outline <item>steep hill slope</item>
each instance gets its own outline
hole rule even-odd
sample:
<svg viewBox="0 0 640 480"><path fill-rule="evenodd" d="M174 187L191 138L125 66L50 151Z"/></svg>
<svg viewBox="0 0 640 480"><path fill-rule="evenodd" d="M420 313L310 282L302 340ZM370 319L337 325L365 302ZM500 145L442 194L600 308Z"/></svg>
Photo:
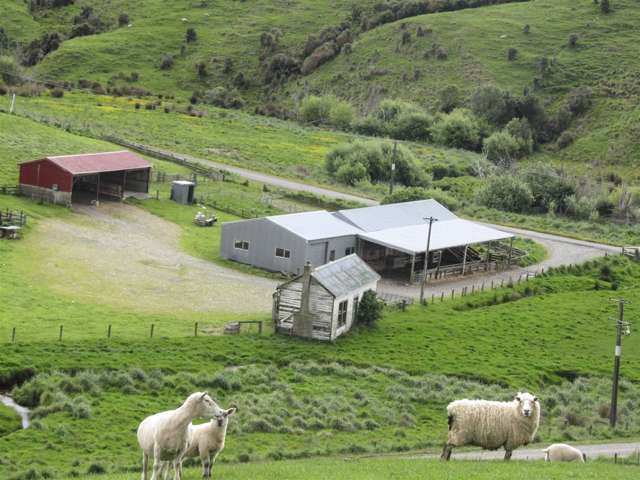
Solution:
<svg viewBox="0 0 640 480"><path fill-rule="evenodd" d="M637 102L640 91L640 4L631 0L613 1L613 12L604 16L593 2L566 0L535 0L527 2L421 16L382 26L364 34L354 43L352 55L341 55L304 79L310 92L335 93L363 106L375 104L381 97L397 97L418 102L435 109L441 89L454 85L467 97L481 84L492 84L516 94L528 89L543 97L553 109L573 87L587 86L595 92L595 105L583 119L572 127L579 138L571 147L559 152L552 151L554 158L585 162L629 164L640 156L637 142L640 113ZM446 59L438 59L431 53L435 47L443 47L448 55ZM543 73L539 65L542 58L547 58L552 65ZM517 49L516 60L509 61L506 54L511 47ZM569 47L569 37L577 34L577 46ZM411 40L402 46L402 35L410 33ZM417 36L418 28L425 32L423 36ZM524 32L525 25L531 26L528 34Z"/></svg>

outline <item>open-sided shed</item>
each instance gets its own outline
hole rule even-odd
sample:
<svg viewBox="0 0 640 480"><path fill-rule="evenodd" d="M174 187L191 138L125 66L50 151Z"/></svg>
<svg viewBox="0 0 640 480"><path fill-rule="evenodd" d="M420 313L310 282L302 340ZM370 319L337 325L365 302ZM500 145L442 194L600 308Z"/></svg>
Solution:
<svg viewBox="0 0 640 480"><path fill-rule="evenodd" d="M151 165L144 158L130 151L120 151L61 156L50 156L20 164L20 190L23 195L55 203L68 205L77 200L100 200L105 197L119 199L131 195L148 194Z"/></svg>

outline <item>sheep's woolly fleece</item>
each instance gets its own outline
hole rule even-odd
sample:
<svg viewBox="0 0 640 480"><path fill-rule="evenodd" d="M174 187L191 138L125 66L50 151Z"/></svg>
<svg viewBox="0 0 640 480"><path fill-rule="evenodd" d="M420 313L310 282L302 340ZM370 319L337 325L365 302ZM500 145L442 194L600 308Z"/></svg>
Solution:
<svg viewBox="0 0 640 480"><path fill-rule="evenodd" d="M448 443L454 446L472 445L494 450L503 447L508 451L530 443L533 439L539 426L540 414L539 401L532 401L532 414L527 418L520 412L520 402L515 399L510 402L501 402L481 400L465 400L452 401L446 409L451 420ZM529 397L533 400L534 396Z"/></svg>
<svg viewBox="0 0 640 480"><path fill-rule="evenodd" d="M582 452L576 448L566 444L553 444L542 451L545 453L545 461L562 461L566 462L571 461L576 461L584 463L584 457Z"/></svg>

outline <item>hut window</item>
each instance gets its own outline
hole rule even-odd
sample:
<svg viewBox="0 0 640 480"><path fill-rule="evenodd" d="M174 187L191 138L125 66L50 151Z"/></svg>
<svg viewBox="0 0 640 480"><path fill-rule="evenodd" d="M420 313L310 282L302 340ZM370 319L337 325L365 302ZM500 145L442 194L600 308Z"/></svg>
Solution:
<svg viewBox="0 0 640 480"><path fill-rule="evenodd" d="M345 249L345 256L347 256L353 254L355 252L355 248L353 247L349 247Z"/></svg>
<svg viewBox="0 0 640 480"><path fill-rule="evenodd" d="M248 241L240 240L235 240L234 244L234 248L237 249L249 251L249 243Z"/></svg>
<svg viewBox="0 0 640 480"><path fill-rule="evenodd" d="M335 250L331 250L329 254L329 261L334 261L335 259Z"/></svg>
<svg viewBox="0 0 640 480"><path fill-rule="evenodd" d="M290 250L282 248L276 248L275 251L275 255L276 257L285 258L290 258L291 254Z"/></svg>
<svg viewBox="0 0 640 480"><path fill-rule="evenodd" d="M342 326L346 325L347 317L348 304L348 300L347 300L340 302L338 306L338 327L342 327Z"/></svg>

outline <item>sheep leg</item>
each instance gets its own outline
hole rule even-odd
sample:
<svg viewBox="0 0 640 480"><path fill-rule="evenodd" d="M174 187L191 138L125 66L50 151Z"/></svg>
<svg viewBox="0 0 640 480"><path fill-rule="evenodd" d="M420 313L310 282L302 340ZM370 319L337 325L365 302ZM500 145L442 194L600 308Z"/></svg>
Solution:
<svg viewBox="0 0 640 480"><path fill-rule="evenodd" d="M173 464L174 468L174 480L182 480L182 457L179 457L174 460Z"/></svg>
<svg viewBox="0 0 640 480"><path fill-rule="evenodd" d="M441 456L441 460L445 461L449 461L452 453L453 445L448 443L444 446Z"/></svg>
<svg viewBox="0 0 640 480"><path fill-rule="evenodd" d="M147 454L143 452L142 471L142 480L147 480L148 460L149 458Z"/></svg>
<svg viewBox="0 0 640 480"><path fill-rule="evenodd" d="M509 450L505 449L505 453L504 460L507 461L511 459L512 454L512 450Z"/></svg>
<svg viewBox="0 0 640 480"><path fill-rule="evenodd" d="M207 456L202 458L203 474L203 479L207 479L210 478L210 458Z"/></svg>
<svg viewBox="0 0 640 480"><path fill-rule="evenodd" d="M163 466L163 464L161 460L159 460L159 457L154 457L153 471L152 474L151 480L158 480L162 477L160 477Z"/></svg>

